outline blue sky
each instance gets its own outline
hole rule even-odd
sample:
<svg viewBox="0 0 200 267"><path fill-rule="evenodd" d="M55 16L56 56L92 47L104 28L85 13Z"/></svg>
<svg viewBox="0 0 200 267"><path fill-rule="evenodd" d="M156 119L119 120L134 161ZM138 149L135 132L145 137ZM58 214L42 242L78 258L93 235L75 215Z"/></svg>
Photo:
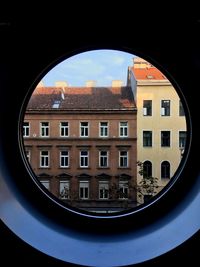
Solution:
<svg viewBox="0 0 200 267"><path fill-rule="evenodd" d="M128 66L133 66L133 59L134 55L129 53L116 50L91 50L93 51L84 52L71 57L63 61L49 71L42 79L46 87L47 86L54 86L56 81L65 81L71 86L84 86L87 80L92 80L96 81L96 86L111 86L112 80L122 80L126 86L127 72Z"/></svg>

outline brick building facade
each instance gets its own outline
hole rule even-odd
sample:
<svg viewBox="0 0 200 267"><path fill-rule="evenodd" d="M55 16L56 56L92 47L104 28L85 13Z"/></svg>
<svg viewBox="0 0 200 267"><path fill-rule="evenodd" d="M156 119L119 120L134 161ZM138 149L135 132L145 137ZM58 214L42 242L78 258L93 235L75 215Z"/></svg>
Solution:
<svg viewBox="0 0 200 267"><path fill-rule="evenodd" d="M23 129L24 143L28 159L34 172L43 185L54 195L71 206L95 212L115 212L136 206L136 194L133 188L136 184L137 170L136 117L137 112L131 88L125 86L105 87L75 87L61 86L57 86L53 87L44 87L38 86L35 90L29 102L25 113Z"/></svg>

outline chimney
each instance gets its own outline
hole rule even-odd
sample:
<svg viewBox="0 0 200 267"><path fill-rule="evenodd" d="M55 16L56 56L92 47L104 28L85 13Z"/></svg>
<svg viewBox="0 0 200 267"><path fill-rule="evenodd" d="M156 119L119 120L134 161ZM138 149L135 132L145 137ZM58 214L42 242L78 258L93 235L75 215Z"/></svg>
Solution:
<svg viewBox="0 0 200 267"><path fill-rule="evenodd" d="M86 87L95 87L96 85L96 81L92 80L88 80L87 82L86 80Z"/></svg>
<svg viewBox="0 0 200 267"><path fill-rule="evenodd" d="M45 87L45 85L43 81L41 80L36 87L36 88L39 87Z"/></svg>
<svg viewBox="0 0 200 267"><path fill-rule="evenodd" d="M55 87L68 87L68 83L64 81L56 81L55 83Z"/></svg>
<svg viewBox="0 0 200 267"><path fill-rule="evenodd" d="M123 86L123 81L119 80L113 80L112 83L112 87L119 87Z"/></svg>
<svg viewBox="0 0 200 267"><path fill-rule="evenodd" d="M152 65L150 63L143 59L138 57L134 57L133 60L133 65L135 69L139 69L137 68L143 69L148 68Z"/></svg>

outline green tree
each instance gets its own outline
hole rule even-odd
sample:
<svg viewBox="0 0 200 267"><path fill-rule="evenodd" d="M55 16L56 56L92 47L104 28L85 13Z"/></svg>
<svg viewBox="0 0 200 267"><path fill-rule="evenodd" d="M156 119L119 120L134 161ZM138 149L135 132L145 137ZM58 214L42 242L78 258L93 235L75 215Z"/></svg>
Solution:
<svg viewBox="0 0 200 267"><path fill-rule="evenodd" d="M143 162L139 161L137 161L137 166L139 167L139 171L138 172L142 177L141 181L137 184L137 192L138 198L137 200L139 204L143 204L141 203L146 202L151 198L158 193L158 187L159 189L158 182L158 177L148 176L148 173L145 172Z"/></svg>

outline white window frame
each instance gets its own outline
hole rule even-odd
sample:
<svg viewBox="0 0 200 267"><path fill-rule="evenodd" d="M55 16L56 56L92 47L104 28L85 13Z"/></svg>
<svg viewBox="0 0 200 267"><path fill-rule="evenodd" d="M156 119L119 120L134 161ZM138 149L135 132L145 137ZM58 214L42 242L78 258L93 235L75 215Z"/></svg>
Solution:
<svg viewBox="0 0 200 267"><path fill-rule="evenodd" d="M88 168L89 166L89 151L87 150L81 150L80 153L80 160L79 164L80 168ZM83 153L85 152L88 154L86 155L82 155L82 153ZM84 162L84 164L82 164L82 163L82 158Z"/></svg>
<svg viewBox="0 0 200 267"><path fill-rule="evenodd" d="M79 184L79 198L82 199L89 199L89 193L90 195L89 189L90 191L89 181L80 181ZM84 190L81 190L82 189Z"/></svg>
<svg viewBox="0 0 200 267"><path fill-rule="evenodd" d="M61 121L63 122L60 122L60 137L69 137L69 122L65 121ZM64 133L65 134L62 134L62 130ZM66 125L61 125L63 124L68 124Z"/></svg>
<svg viewBox="0 0 200 267"><path fill-rule="evenodd" d="M50 181L48 180L42 180L40 181L43 186L48 190L50 190Z"/></svg>
<svg viewBox="0 0 200 267"><path fill-rule="evenodd" d="M26 156L29 163L30 163L31 159L31 151L29 150L24 151L26 152Z"/></svg>
<svg viewBox="0 0 200 267"><path fill-rule="evenodd" d="M50 152L47 150L41 150L40 153L40 168L49 168L50 156ZM42 155L42 153L45 153L43 152L47 152L47 155ZM42 160L43 162L44 160L45 164L42 165ZM47 161L48 164L46 164L46 162Z"/></svg>
<svg viewBox="0 0 200 267"><path fill-rule="evenodd" d="M45 137L43 138L48 137L50 136L50 123L46 121L42 122L40 122L40 137ZM41 125L45 123L45 124L49 124L47 125ZM43 135L43 131L44 129L44 133Z"/></svg>
<svg viewBox="0 0 200 267"><path fill-rule="evenodd" d="M83 122L80 122L80 137L85 137L83 138L88 137L89 137L89 122L85 121L81 121ZM87 126L81 124L86 123L87 123ZM83 133L82 135L82 131L83 129ZM87 135L86 133L87 130Z"/></svg>
<svg viewBox="0 0 200 267"><path fill-rule="evenodd" d="M102 121L99 123L99 137L108 137L109 135L109 126L108 122ZM106 124L107 125L102 125L102 124ZM107 135L106 133L107 131Z"/></svg>
<svg viewBox="0 0 200 267"><path fill-rule="evenodd" d="M107 168L109 165L109 152L105 150L100 150L99 153L99 167L102 168ZM103 166L101 163L101 158L103 160L105 157L107 161L106 164L107 162L106 166ZM105 152L107 154L105 155L101 155L102 152Z"/></svg>
<svg viewBox="0 0 200 267"><path fill-rule="evenodd" d="M30 122L25 121L23 124L23 137L30 137ZM25 125L26 124L28 125Z"/></svg>
<svg viewBox="0 0 200 267"><path fill-rule="evenodd" d="M99 181L99 199L103 200L104 199L109 199L109 181Z"/></svg>
<svg viewBox="0 0 200 267"><path fill-rule="evenodd" d="M69 151L67 150L61 150L60 153L60 168L68 168L69 166ZM62 164L62 160L63 161L66 163L67 161L67 164ZM67 153L65 154L67 155L63 155L63 152Z"/></svg>
<svg viewBox="0 0 200 267"><path fill-rule="evenodd" d="M68 199L70 198L69 194L70 188L70 184L69 180L60 180L59 183L59 188L60 198L63 199Z"/></svg>
<svg viewBox="0 0 200 267"><path fill-rule="evenodd" d="M119 167L122 168L128 168L129 164L129 154L127 150L120 150L119 153ZM127 163L126 166L124 164L125 158ZM126 155L121 155L122 152L126 153ZM121 159L123 159L123 163L121 166Z"/></svg>
<svg viewBox="0 0 200 267"><path fill-rule="evenodd" d="M128 122L126 121L120 121L119 124L119 137L128 137ZM121 125L125 123L126 123L126 125ZM122 130L122 135L121 133Z"/></svg>
<svg viewBox="0 0 200 267"><path fill-rule="evenodd" d="M119 199L128 199L129 192L128 181L119 181ZM127 190L127 197L123 197L125 196L121 197L120 193L120 189L122 189L122 193L125 194L125 190Z"/></svg>

